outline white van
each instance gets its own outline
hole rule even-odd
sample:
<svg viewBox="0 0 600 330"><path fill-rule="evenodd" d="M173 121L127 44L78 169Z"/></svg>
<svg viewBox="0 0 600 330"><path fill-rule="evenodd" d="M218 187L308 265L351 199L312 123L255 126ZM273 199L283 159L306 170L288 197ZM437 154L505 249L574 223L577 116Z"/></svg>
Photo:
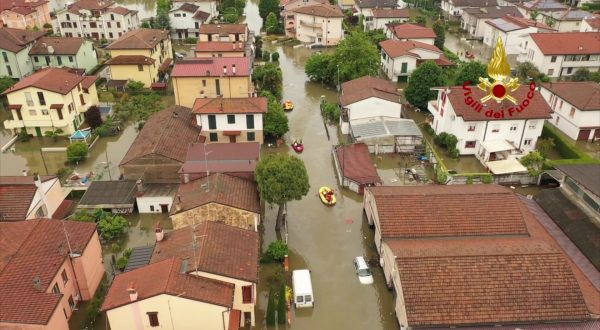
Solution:
<svg viewBox="0 0 600 330"><path fill-rule="evenodd" d="M313 307L314 302L314 298L310 273L309 269L304 269L300 270L294 270L292 273L292 279L294 299L294 306L298 308Z"/></svg>

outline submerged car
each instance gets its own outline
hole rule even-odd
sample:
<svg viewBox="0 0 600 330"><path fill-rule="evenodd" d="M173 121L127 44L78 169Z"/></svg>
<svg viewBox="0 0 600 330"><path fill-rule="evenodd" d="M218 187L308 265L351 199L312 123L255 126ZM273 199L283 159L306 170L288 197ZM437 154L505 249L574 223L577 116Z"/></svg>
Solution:
<svg viewBox="0 0 600 330"><path fill-rule="evenodd" d="M356 273L361 284L372 284L373 282L373 277L371 272L363 256L359 256L355 258L354 258L353 262L355 267Z"/></svg>

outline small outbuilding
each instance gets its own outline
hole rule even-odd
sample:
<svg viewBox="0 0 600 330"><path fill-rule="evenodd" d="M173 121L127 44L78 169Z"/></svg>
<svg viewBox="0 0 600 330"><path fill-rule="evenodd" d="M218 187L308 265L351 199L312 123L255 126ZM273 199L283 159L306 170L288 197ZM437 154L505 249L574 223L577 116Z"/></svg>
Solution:
<svg viewBox="0 0 600 330"><path fill-rule="evenodd" d="M81 209L98 209L109 210L113 213L129 213L133 212L135 201L136 185L136 181L93 181L81 199L78 208Z"/></svg>
<svg viewBox="0 0 600 330"><path fill-rule="evenodd" d="M367 145L371 153L379 154L380 153L412 153L421 151L423 148L423 137L421 132L416 124L413 120L383 116L373 117L350 120L350 133L354 142L361 142Z"/></svg>
<svg viewBox="0 0 600 330"><path fill-rule="evenodd" d="M382 182L372 161L368 146L363 143L354 143L356 144L338 146L334 150L333 154L339 181L342 186L360 194L364 192L364 187L375 186L380 186Z"/></svg>
<svg viewBox="0 0 600 330"><path fill-rule="evenodd" d="M155 183L145 184L142 180L138 180L136 191L136 201L139 213L169 213L179 186L178 184L167 184Z"/></svg>

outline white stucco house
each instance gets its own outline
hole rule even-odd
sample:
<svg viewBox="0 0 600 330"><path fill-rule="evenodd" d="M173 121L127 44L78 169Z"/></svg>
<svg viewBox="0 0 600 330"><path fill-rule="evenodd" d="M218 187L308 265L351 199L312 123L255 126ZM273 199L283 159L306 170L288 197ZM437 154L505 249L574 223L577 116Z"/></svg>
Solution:
<svg viewBox="0 0 600 330"><path fill-rule="evenodd" d="M344 32L342 28L342 23L344 15L338 6L320 4L309 6L303 6L292 10L294 13L294 28L286 28L286 35L291 36L304 43L327 46L337 45L344 37Z"/></svg>
<svg viewBox="0 0 600 330"><path fill-rule="evenodd" d="M207 13L211 15L211 17L219 17L218 5L216 0L172 0L172 9L182 6L187 3L192 5L197 6L200 11Z"/></svg>
<svg viewBox="0 0 600 330"><path fill-rule="evenodd" d="M600 32L563 32L559 33L532 33L527 37L521 45L522 49L518 60L522 62L528 61L533 63L542 72L553 78L568 76L572 75L578 68L586 68L592 72L600 70Z"/></svg>
<svg viewBox="0 0 600 330"><path fill-rule="evenodd" d="M483 43L490 47L494 47L496 44L498 39L502 38L505 49L507 55L519 55L521 51L521 44L524 44L524 39L531 33L535 33L556 32L552 28L542 23L537 22L528 18L518 17L507 15L506 16L499 18L487 20L483 26Z"/></svg>
<svg viewBox="0 0 600 330"><path fill-rule="evenodd" d="M399 8L389 9L374 8L372 11L372 20L364 23L365 30L372 30L381 29L386 30L386 25L392 22L403 23L408 22L410 18L410 13L408 8Z"/></svg>
<svg viewBox="0 0 600 330"><path fill-rule="evenodd" d="M188 3L184 3L177 7L171 10L169 14L171 25L171 39L180 40L188 38L198 38L201 25L211 19L211 14L200 9L200 7L196 5Z"/></svg>
<svg viewBox="0 0 600 330"><path fill-rule="evenodd" d="M552 28L553 27L559 32L580 32L583 20L595 16L589 12L581 10L573 9L570 8L564 11L559 11L547 12L540 14L543 18L543 22L553 22Z"/></svg>
<svg viewBox="0 0 600 330"><path fill-rule="evenodd" d="M462 11L461 22L461 28L466 31L471 36L477 38L483 38L484 33L485 23L487 20L499 18L506 16L522 17L516 6L496 6L494 7L466 8Z"/></svg>
<svg viewBox="0 0 600 330"><path fill-rule="evenodd" d="M373 29L373 21L374 19L373 10L378 9L388 9L403 8L407 6L404 2L396 0L355 0L353 11L357 14L354 15L362 16L364 20L364 24L365 30L369 30Z"/></svg>
<svg viewBox="0 0 600 330"><path fill-rule="evenodd" d="M447 18L451 20L458 21L461 19L464 8L475 8L484 7L495 6L499 5L497 0L442 0L441 4L441 8L444 14Z"/></svg>
<svg viewBox="0 0 600 330"><path fill-rule="evenodd" d="M439 92L437 98L428 103L428 109L433 116L431 126L438 135L443 132L454 135L459 139L456 147L461 155L474 155L495 174L507 174L494 172L494 167L497 161L504 161L511 162L516 168L520 165L518 158L534 150L536 143L542 132L544 121L551 118L551 108L541 95L527 85L523 85L516 91L510 94L518 101L518 106L506 99L499 104L491 100L483 104L479 101L487 94L476 86L442 88L433 88Z"/></svg>
<svg viewBox="0 0 600 330"><path fill-rule="evenodd" d="M435 40L436 36L433 29L421 26L416 24L410 23L401 23L399 24L387 24L386 35L388 39L393 39L403 41L407 41L409 40L422 42L428 44L433 45Z"/></svg>
<svg viewBox="0 0 600 330"><path fill-rule="evenodd" d="M538 13L537 17L535 18L539 23L544 21L542 14L546 13L555 12L561 12L567 10L569 6L560 2L557 0L538 0L536 1L530 1L524 2L520 1L514 4L516 6L520 9L519 10L524 17L530 17L531 12Z"/></svg>
<svg viewBox="0 0 600 330"><path fill-rule="evenodd" d="M542 84L541 89L541 94L553 110L552 118L547 121L557 128L573 140L594 142L600 139L600 84L593 82L556 82Z"/></svg>
<svg viewBox="0 0 600 330"><path fill-rule="evenodd" d="M44 36L46 32L38 31L38 32L12 28L4 27L0 27L0 54L3 65L0 65L0 76L7 76L18 79L33 73L33 65L29 56L29 51L34 45L36 40Z"/></svg>
<svg viewBox="0 0 600 330"><path fill-rule="evenodd" d="M592 16L594 17L589 17L583 20L580 27L580 32L600 32L600 16Z"/></svg>
<svg viewBox="0 0 600 330"><path fill-rule="evenodd" d="M136 183L136 203L139 213L164 213L168 214L170 211L179 186L178 184L154 183L143 183L143 179L139 179Z"/></svg>
<svg viewBox="0 0 600 330"><path fill-rule="evenodd" d="M381 68L385 75L393 82L402 81L407 81L409 77L416 68L425 61L432 60L439 66L444 67L454 66L454 63L445 57L442 50L438 49L436 46L416 41L402 41L391 39L380 42L381 50Z"/></svg>
<svg viewBox="0 0 600 330"><path fill-rule="evenodd" d="M38 40L33 48L29 52L29 54L35 70L46 67L65 67L83 69L89 73L98 63L97 55L92 42L83 38L68 37L43 37Z"/></svg>

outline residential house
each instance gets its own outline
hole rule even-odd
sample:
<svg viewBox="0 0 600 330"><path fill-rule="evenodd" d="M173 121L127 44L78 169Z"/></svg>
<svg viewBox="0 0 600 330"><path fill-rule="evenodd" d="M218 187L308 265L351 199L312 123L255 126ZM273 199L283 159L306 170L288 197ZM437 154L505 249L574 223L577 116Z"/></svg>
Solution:
<svg viewBox="0 0 600 330"><path fill-rule="evenodd" d="M153 115L149 118L121 161L119 167L124 179L135 181L141 179L146 183L176 183L180 182L178 171L185 161L188 146L199 140L200 130L194 122L195 117L190 108L172 106Z"/></svg>
<svg viewBox="0 0 600 330"><path fill-rule="evenodd" d="M91 210L100 209L117 214L128 214L133 212L136 199L136 181L119 180L117 181L93 181L87 189L78 204L77 208Z"/></svg>
<svg viewBox="0 0 600 330"><path fill-rule="evenodd" d="M594 17L590 17L583 19L580 28L580 32L600 32L600 16L592 16Z"/></svg>
<svg viewBox="0 0 600 330"><path fill-rule="evenodd" d="M136 190L136 203L139 213L169 213L173 204L174 199L179 186L178 184L152 183L144 183L142 179L141 179L136 182L137 189Z"/></svg>
<svg viewBox="0 0 600 330"><path fill-rule="evenodd" d="M49 6L49 1L45 0L7 0L3 1L0 1L0 27L4 26L9 28L20 29L34 28L35 27L42 29L44 25L52 23Z"/></svg>
<svg viewBox="0 0 600 330"><path fill-rule="evenodd" d="M361 16L364 18L365 30L369 30L372 28L367 28L367 26L372 26L374 18L373 13L373 9L389 9L402 8L407 6L403 3L396 0L355 0L353 11L355 12L357 16Z"/></svg>
<svg viewBox="0 0 600 330"><path fill-rule="evenodd" d="M65 67L83 69L87 72L89 72L98 65L97 55L92 42L83 38L49 37L42 37L36 42L35 46L30 49L29 54L35 70L49 66L54 67Z"/></svg>
<svg viewBox="0 0 600 330"><path fill-rule="evenodd" d="M57 12L56 16L57 32L64 37L83 37L98 40L104 39L113 40L119 38L126 33L139 27L140 23L137 11L116 5L114 1L110 0L80 0L68 6L66 9Z"/></svg>
<svg viewBox="0 0 600 330"><path fill-rule="evenodd" d="M442 50L433 45L417 41L401 41L393 39L389 39L379 43L381 50L381 67L383 72L388 78L394 82L403 81L408 81L409 77L418 66L426 61L434 61L439 67L447 67L454 66L453 62L446 58Z"/></svg>
<svg viewBox="0 0 600 330"><path fill-rule="evenodd" d="M173 52L172 51L171 42L168 31L153 29L146 29L140 28L126 33L106 47L110 54L111 58L107 63L111 79L116 80L131 80L143 82L146 87L150 87L154 83L160 80L171 62Z"/></svg>
<svg viewBox="0 0 600 330"><path fill-rule="evenodd" d="M295 14L294 10L303 7L307 6L322 5L328 5L330 4L328 0L280 0L280 7L281 11L280 15L284 21L284 27L289 36L293 36L295 32L296 27L295 23Z"/></svg>
<svg viewBox="0 0 600 330"><path fill-rule="evenodd" d="M580 32L582 23L584 19L591 18L595 16L589 12L581 10L574 10L570 8L564 11L559 11L547 12L540 14L543 18L543 22L548 23L552 23L552 27L556 29L559 32Z"/></svg>
<svg viewBox="0 0 600 330"><path fill-rule="evenodd" d="M7 76L18 79L28 75L33 72L33 65L29 57L28 53L35 43L35 41L45 35L45 32L38 31L38 32L19 29L15 29L6 27L2 27L0 30L0 51L4 65L0 65L0 76Z"/></svg>
<svg viewBox="0 0 600 330"><path fill-rule="evenodd" d="M563 32L559 33L531 33L525 40L519 58L520 61L528 61L533 63L542 72L553 78L564 77L571 75L580 68L586 68L592 72L600 70L600 32Z"/></svg>
<svg viewBox="0 0 600 330"><path fill-rule="evenodd" d="M245 52L246 48L245 42L241 41L236 42L206 41L200 41L196 43L195 53L195 57L199 58L222 57L242 57L246 56Z"/></svg>
<svg viewBox="0 0 600 330"><path fill-rule="evenodd" d="M267 112L267 107L268 101L266 97L253 97L251 98L231 98L227 99L223 98L199 98L195 101L192 111L196 116L196 121L201 129L201 135L205 137L207 142L214 143L257 142L262 144L264 140L263 131L263 114Z"/></svg>
<svg viewBox="0 0 600 330"><path fill-rule="evenodd" d="M172 5L173 8L177 8L187 3L198 7L200 11L210 14L210 17L219 17L218 5L218 1L214 0L173 0Z"/></svg>
<svg viewBox="0 0 600 330"><path fill-rule="evenodd" d="M183 3L178 7L174 7L169 13L171 24L171 38L181 40L189 38L198 38L200 34L200 26L211 19L211 14L201 10L199 6L188 3Z"/></svg>
<svg viewBox="0 0 600 330"><path fill-rule="evenodd" d="M461 19L461 28L467 31L468 34L476 38L483 38L484 34L485 22L490 19L500 18L506 16L522 17L516 6L499 6L495 7L466 8L464 8Z"/></svg>
<svg viewBox="0 0 600 330"><path fill-rule="evenodd" d="M53 218L55 214L65 199L59 179L55 176L0 176L0 221L15 221L39 218Z"/></svg>
<svg viewBox="0 0 600 330"><path fill-rule="evenodd" d="M45 68L21 80L1 94L6 95L12 115L12 119L4 120L5 129L12 129L15 133L22 130L40 137L47 131L62 129L64 133L71 134L76 131L80 124L84 122L84 113L91 107L99 104L95 83L97 76L81 76L71 72L71 69L63 68Z"/></svg>
<svg viewBox="0 0 600 330"><path fill-rule="evenodd" d="M536 33L555 32L555 30L549 26L527 18L518 17L507 15L503 17L485 21L483 25L483 43L490 47L494 47L496 44L498 39L501 38L503 42L506 54L515 56L520 54L521 50L521 44L524 44L524 39L531 33Z"/></svg>
<svg viewBox="0 0 600 330"><path fill-rule="evenodd" d="M189 274L190 260L182 260L176 256L120 274L115 277L103 303L101 311L106 312L108 322L113 329L127 329L159 327L163 329L179 329L188 327L192 324L203 329L211 330L234 329L239 329L240 317L240 311L232 309L235 288L234 284L211 278Z"/></svg>
<svg viewBox="0 0 600 330"><path fill-rule="evenodd" d="M369 22L365 22L365 30L372 30L381 29L386 30L386 25L392 22L403 23L408 22L410 18L410 13L408 8L395 8L391 9L373 8L372 11L372 15L373 19Z"/></svg>
<svg viewBox="0 0 600 330"><path fill-rule="evenodd" d="M212 279L234 284L233 303L233 309L241 311L241 325L255 326L255 307L257 299L257 292L260 246L260 234L254 231L238 228L214 221L203 221L201 223L165 233L163 239L156 242L153 255L150 262L154 263L175 257L189 260L187 273Z"/></svg>
<svg viewBox="0 0 600 330"><path fill-rule="evenodd" d="M217 57L208 59L201 58L181 60L177 62L174 67L171 74L175 97L175 104L192 108L198 98L247 98L253 95L254 91L251 79L251 65L249 57Z"/></svg>
<svg viewBox="0 0 600 330"><path fill-rule="evenodd" d="M515 3L521 13L525 17L530 17L534 14L539 14L534 19L540 22L543 22L542 14L552 12L558 12L567 10L570 7L555 0L533 0L535 1L521 2Z"/></svg>
<svg viewBox="0 0 600 330"><path fill-rule="evenodd" d="M190 181L205 177L211 173L222 173L250 180L255 180L254 173L258 162L260 158L260 142L239 142L237 143L195 143L189 146L185 162L179 171L181 178L181 182L186 183Z"/></svg>
<svg viewBox="0 0 600 330"><path fill-rule="evenodd" d="M529 329L543 324L545 328L556 329L564 326L566 321L572 321L574 327L583 327L597 310L598 291L575 263L571 261L558 244L519 197L506 187L494 185L452 185L433 188L429 186L399 187L370 187L365 190L364 207L368 223L374 227L375 243L388 287L394 292L396 318L401 328L443 328L466 327L490 328L501 326ZM515 304L514 301L527 301L527 304Z"/></svg>
<svg viewBox="0 0 600 330"><path fill-rule="evenodd" d="M198 41L204 42L207 41L236 42L242 41L243 42L249 41L249 30L247 24L202 24L199 31L200 35Z"/></svg>
<svg viewBox="0 0 600 330"><path fill-rule="evenodd" d="M341 0L337 2L337 5L343 10L351 10L354 8L355 4L355 0Z"/></svg>
<svg viewBox="0 0 600 330"><path fill-rule="evenodd" d="M417 41L428 44L433 45L435 40L436 36L433 29L410 23L392 24L391 23L387 25L386 35L388 39L393 39L403 41Z"/></svg>
<svg viewBox="0 0 600 330"><path fill-rule="evenodd" d="M451 20L457 21L461 20L464 8L477 8L494 6L498 6L500 4L495 0L442 0L441 4L441 8L447 18Z"/></svg>
<svg viewBox="0 0 600 330"><path fill-rule="evenodd" d="M543 83L540 90L541 94L553 110L552 118L547 121L556 127L571 139L581 141L589 141L594 142L600 139L600 84L593 82L555 82L556 83Z"/></svg>
<svg viewBox="0 0 600 330"><path fill-rule="evenodd" d="M0 252L0 329L44 329L69 330L69 321L80 301L88 301L92 299L105 273L101 247L95 223L41 219L4 223L0 222L0 240L3 246Z"/></svg>
<svg viewBox="0 0 600 330"><path fill-rule="evenodd" d="M437 135L443 132L455 135L458 140L456 147L461 155L474 155L495 174L506 174L509 169L514 173L525 169L518 161L518 158L525 155L534 150L537 141L541 134L545 119L551 118L552 109L541 95L535 91L528 95L530 91L530 86L525 85L510 94L520 103L519 107L506 99L499 103L490 101L483 105L478 101L488 94L475 86L467 87L458 86L446 88L433 88L438 91L437 99L428 102L428 109L433 116L431 126ZM525 99L529 101L527 106L523 105ZM464 93L470 93L467 97ZM501 171L498 167L505 169Z"/></svg>
<svg viewBox="0 0 600 330"><path fill-rule="evenodd" d="M308 6L303 6L292 10L294 14L294 22L293 26L286 26L286 36L295 38L301 42L306 43L327 46L333 46L338 44L344 37L344 33L342 27L342 22L344 18L344 14L337 6L322 4Z"/></svg>
<svg viewBox="0 0 600 330"><path fill-rule="evenodd" d="M368 146L369 151L376 154L385 153L400 153L420 155L424 151L423 140L423 136L416 123L412 119L397 118L385 116L379 116L377 117L370 117L351 120L349 130L353 141L363 143Z"/></svg>
<svg viewBox="0 0 600 330"><path fill-rule="evenodd" d="M261 207L257 183L252 180L242 178L221 173L214 173L199 179L181 184L177 192L177 197L170 214L174 228L178 229L208 221L214 221L241 228L256 231L260 222Z"/></svg>
<svg viewBox="0 0 600 330"><path fill-rule="evenodd" d="M369 147L363 143L356 143L348 145L342 145L334 148L333 153L338 180L341 186L358 193L363 194L365 187L368 187L382 184L370 154Z"/></svg>
<svg viewBox="0 0 600 330"><path fill-rule="evenodd" d="M560 187L568 193L566 195L577 201L579 203L583 203L593 210L596 214L600 214L600 176L597 174L600 173L600 165L594 164L568 164L564 165L556 165L555 167L562 176L562 180L560 180Z"/></svg>
<svg viewBox="0 0 600 330"><path fill-rule="evenodd" d="M342 134L349 134L349 129L350 121L357 119L381 116L386 116L396 118L401 118L401 105L399 99L399 94L396 85L386 80L369 76L366 76L343 83L341 87L340 105L342 109L340 118L340 125Z"/></svg>

